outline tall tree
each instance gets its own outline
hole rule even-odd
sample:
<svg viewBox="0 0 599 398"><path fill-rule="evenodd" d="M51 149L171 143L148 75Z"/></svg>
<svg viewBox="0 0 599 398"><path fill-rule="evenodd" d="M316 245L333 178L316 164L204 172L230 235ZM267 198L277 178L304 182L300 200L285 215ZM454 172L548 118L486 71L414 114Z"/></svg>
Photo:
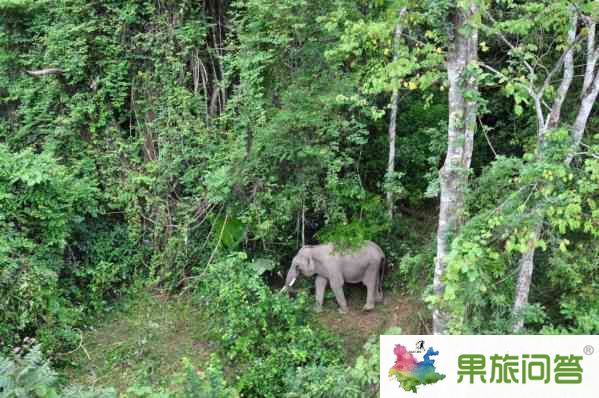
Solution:
<svg viewBox="0 0 599 398"><path fill-rule="evenodd" d="M475 74L475 70L478 59L478 30L474 23L479 11L479 7L476 1L467 1L452 8L449 15L450 30L447 63L447 70L449 86L448 98L449 114L446 158L439 174L441 193L437 238L437 254L434 275L433 289L436 296L441 297L444 290L444 278L451 242L459 228L459 219L464 207L464 190L467 184L469 170L472 156L474 132L475 132L477 107L476 94L478 89ZM433 333L441 334L447 331L447 315L438 305L433 312Z"/></svg>
<svg viewBox="0 0 599 398"><path fill-rule="evenodd" d="M537 152L537 158L542 159L543 155L543 147L547 131L556 128L560 122L562 106L573 79L574 71L574 45L576 37L577 16L574 12L568 33L566 48L553 70L557 71L563 66L563 76L549 114L545 117L542 105L543 97L548 86L553 73L549 73L541 87L537 90L532 83L528 85L528 90L533 100L537 118L537 137L538 141ZM531 284L534 265L535 246L541 235L543 216L534 226L528 243L528 249L521 257L519 261L518 275L513 306L513 313L518 314L527 303ZM523 321L520 316L514 324L513 331L518 332L523 326ZM533 68L527 62L527 67L534 76Z"/></svg>
<svg viewBox="0 0 599 398"><path fill-rule="evenodd" d="M391 111L388 131L389 149L388 160L387 175L392 176L395 171L395 153L396 131L397 118L399 95L399 88L395 85L392 92L390 107ZM393 42L393 62L397 62L399 58L399 42L402 32L402 21L403 17L406 12L406 8L404 7L399 10L396 24L394 29ZM386 197L388 209L388 216L390 220L392 220L394 211L394 201L393 192L389 190L386 194Z"/></svg>
<svg viewBox="0 0 599 398"><path fill-rule="evenodd" d="M594 70L599 56L599 50L595 44L596 22L591 16L580 14L580 9L573 5L569 8L571 18L565 48L556 63L547 75L543 83L539 89L535 89L533 81L528 84L528 91L533 99L536 111L538 130L538 142L537 155L538 159L543 159L544 142L547 132L560 126L561 120L561 109L574 77L574 57L577 40L576 34L580 18L586 26L586 50L584 79L575 120L571 130L571 149L565 160L566 165L570 165L583 137L591 110L599 92L599 71ZM513 313L517 315L521 313L528 301L533 275L535 251L542 232L544 214L540 214L538 220L532 229L527 249L522 255L519 261L518 275L513 306ZM560 69L563 69L562 78L548 116L544 114L542 101L553 77ZM520 332L524 325L523 318L519 315L513 325L513 332ZM532 76L536 75L535 71L529 63L525 63ZM508 42L505 36L501 36L504 41L513 48L512 44Z"/></svg>

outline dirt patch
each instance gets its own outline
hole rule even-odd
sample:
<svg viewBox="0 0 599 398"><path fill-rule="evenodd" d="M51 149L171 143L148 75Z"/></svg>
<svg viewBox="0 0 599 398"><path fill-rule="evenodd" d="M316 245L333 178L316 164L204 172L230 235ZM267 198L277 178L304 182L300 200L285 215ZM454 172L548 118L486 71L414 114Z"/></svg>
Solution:
<svg viewBox="0 0 599 398"><path fill-rule="evenodd" d="M362 310L365 300L365 289L360 286L346 286L344 290L348 301L349 311L348 315L338 313L338 307L332 294L327 294L323 311L317 317L322 324L334 333L340 336L343 340L349 360L353 361L361 352L363 346L370 336L384 333L388 328L400 326L403 334L430 334L431 325L429 320L430 316L424 304L419 298L402 295L394 292L388 292L385 296L385 302L377 305L373 311L366 312Z"/></svg>

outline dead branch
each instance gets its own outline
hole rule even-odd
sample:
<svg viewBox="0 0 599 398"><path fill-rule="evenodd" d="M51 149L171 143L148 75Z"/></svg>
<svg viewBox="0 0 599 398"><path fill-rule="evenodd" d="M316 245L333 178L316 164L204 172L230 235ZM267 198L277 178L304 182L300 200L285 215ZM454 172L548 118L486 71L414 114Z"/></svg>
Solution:
<svg viewBox="0 0 599 398"><path fill-rule="evenodd" d="M57 68L46 68L41 70L25 71L28 75L36 77L40 77L50 75L56 75L64 73L63 69Z"/></svg>

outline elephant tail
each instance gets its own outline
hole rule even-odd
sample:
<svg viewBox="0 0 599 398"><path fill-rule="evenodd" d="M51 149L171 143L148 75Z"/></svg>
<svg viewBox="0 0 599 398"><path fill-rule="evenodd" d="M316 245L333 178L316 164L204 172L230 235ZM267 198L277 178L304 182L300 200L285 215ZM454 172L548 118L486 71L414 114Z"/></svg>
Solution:
<svg viewBox="0 0 599 398"><path fill-rule="evenodd" d="M380 301L384 300L383 299L383 284L384 274L386 266L386 258L384 254L383 253L381 260L377 284L377 294Z"/></svg>

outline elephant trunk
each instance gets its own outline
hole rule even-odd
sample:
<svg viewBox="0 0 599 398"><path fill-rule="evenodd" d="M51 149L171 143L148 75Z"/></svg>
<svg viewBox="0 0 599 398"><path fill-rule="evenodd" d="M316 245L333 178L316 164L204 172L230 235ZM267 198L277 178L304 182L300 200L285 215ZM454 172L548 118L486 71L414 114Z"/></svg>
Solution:
<svg viewBox="0 0 599 398"><path fill-rule="evenodd" d="M291 288L295 282L298 276L298 272L297 267L296 265L292 265L287 274L285 284L282 290L286 290L287 288Z"/></svg>

